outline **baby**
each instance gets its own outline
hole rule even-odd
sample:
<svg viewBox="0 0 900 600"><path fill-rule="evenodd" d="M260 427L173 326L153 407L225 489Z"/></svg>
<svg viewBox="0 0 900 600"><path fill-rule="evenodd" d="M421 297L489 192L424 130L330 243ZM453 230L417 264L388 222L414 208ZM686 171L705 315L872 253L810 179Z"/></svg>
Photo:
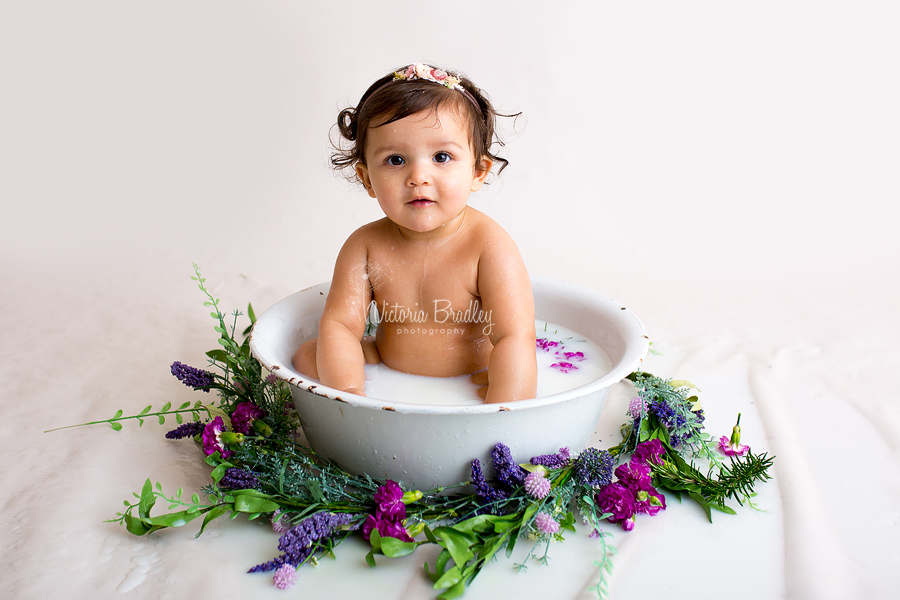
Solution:
<svg viewBox="0 0 900 600"><path fill-rule="evenodd" d="M364 364L380 362L400 372L446 378L470 373L486 402L507 402L535 397L536 383L534 306L529 277L517 247L509 235L489 217L467 205L469 194L480 189L496 161L503 167L509 162L490 153L497 114L482 92L468 79L417 62L379 79L364 93L357 107L343 110L338 117L339 132L350 143L331 158L337 168L352 167L370 196L377 200L386 217L357 229L344 244L338 256L317 339L304 343L292 358L296 370L333 388L364 396ZM371 304L378 309L378 325L374 339L364 336Z"/></svg>

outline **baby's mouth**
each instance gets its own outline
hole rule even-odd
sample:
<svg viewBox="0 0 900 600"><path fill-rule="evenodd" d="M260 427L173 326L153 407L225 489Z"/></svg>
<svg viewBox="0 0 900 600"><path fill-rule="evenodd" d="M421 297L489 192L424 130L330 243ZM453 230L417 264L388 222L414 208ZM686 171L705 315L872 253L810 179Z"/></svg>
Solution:
<svg viewBox="0 0 900 600"><path fill-rule="evenodd" d="M434 201L426 198L417 198L407 203L413 207L420 208L428 206L435 203Z"/></svg>

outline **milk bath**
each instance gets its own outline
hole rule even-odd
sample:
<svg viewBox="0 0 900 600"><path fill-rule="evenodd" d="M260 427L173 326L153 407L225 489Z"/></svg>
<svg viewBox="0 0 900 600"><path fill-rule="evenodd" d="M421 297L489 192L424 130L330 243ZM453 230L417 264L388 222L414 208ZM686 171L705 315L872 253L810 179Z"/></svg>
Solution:
<svg viewBox="0 0 900 600"><path fill-rule="evenodd" d="M597 380L611 370L611 361L598 345L573 331L541 320L536 320L537 399L573 389ZM439 405L480 405L484 402L477 394L478 386L472 383L469 375L445 378L412 375L391 369L382 364L365 366L365 391L369 398L401 403Z"/></svg>

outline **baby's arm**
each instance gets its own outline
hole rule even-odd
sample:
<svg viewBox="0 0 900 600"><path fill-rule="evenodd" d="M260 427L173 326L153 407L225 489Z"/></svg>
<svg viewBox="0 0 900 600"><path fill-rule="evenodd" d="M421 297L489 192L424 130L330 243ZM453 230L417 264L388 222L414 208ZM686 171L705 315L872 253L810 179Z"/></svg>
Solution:
<svg viewBox="0 0 900 600"><path fill-rule="evenodd" d="M337 257L331 286L319 327L316 355L316 361L320 381L329 387L364 396L364 366L366 362L360 342L364 334L368 307L371 300L371 290L366 277L367 269L367 253L363 235L357 230L345 243Z"/></svg>
<svg viewBox="0 0 900 600"><path fill-rule="evenodd" d="M504 402L535 398L537 375L535 344L534 306L530 280L520 254L511 237L494 224L488 227L490 234L479 262L478 287L484 309L490 317L490 339L493 345L488 368L488 387L485 401L489 403Z"/></svg>

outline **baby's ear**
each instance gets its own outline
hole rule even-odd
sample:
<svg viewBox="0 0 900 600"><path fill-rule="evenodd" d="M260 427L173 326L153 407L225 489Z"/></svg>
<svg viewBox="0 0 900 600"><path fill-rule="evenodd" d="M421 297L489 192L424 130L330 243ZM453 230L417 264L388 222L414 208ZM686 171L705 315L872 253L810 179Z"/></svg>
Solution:
<svg viewBox="0 0 900 600"><path fill-rule="evenodd" d="M475 166L473 182L471 191L477 191L481 188L490 172L493 164L492 160L486 157L483 157L475 162Z"/></svg>
<svg viewBox="0 0 900 600"><path fill-rule="evenodd" d="M366 165L358 161L355 166L357 176L362 183L366 189L370 197L376 198L371 182Z"/></svg>

